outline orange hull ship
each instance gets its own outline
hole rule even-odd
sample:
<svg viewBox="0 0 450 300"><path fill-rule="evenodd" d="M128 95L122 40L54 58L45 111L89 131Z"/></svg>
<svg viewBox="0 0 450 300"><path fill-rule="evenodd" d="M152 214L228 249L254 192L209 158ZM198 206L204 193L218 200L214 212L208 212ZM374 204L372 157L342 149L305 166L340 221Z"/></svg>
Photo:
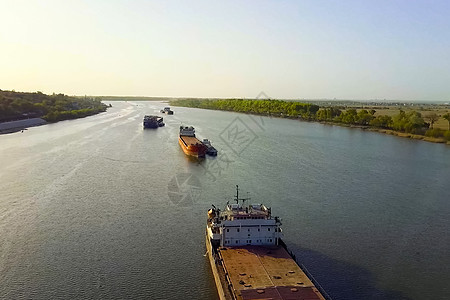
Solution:
<svg viewBox="0 0 450 300"><path fill-rule="evenodd" d="M185 154L190 156L199 157L205 157L205 154L207 149L205 145L199 140L195 137L195 131L193 127L185 127L181 126L180 128L179 141L180 146Z"/></svg>

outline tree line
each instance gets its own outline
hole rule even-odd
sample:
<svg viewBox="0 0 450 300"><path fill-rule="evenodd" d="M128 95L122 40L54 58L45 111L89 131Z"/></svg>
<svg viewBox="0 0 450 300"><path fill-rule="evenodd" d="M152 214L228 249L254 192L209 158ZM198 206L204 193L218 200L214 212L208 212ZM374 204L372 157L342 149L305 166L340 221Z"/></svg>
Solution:
<svg viewBox="0 0 450 300"><path fill-rule="evenodd" d="M316 121L376 128L393 130L402 132L439 138L444 138L450 141L450 114L446 114L441 116L449 122L449 130L444 130L437 128L432 128L434 123L439 118L434 112L424 117L420 112L414 111L410 111L406 112L401 109L398 114L393 116L385 115L379 115L375 116L376 111L373 109L369 110L363 109L357 110L353 108L347 109L341 109L337 107L320 107L314 104L291 101L273 100L269 99L260 100L230 99L220 100L198 99L189 99L185 100L176 100L170 101L170 105L198 108L230 111L257 114L270 116L294 118L310 121Z"/></svg>
<svg viewBox="0 0 450 300"><path fill-rule="evenodd" d="M107 105L101 103L101 100L89 97L74 97L62 94L57 94L47 95L40 92L28 93L24 92L6 91L0 90L0 122L10 121L31 118L42 118L49 122L54 122L62 120L72 119L84 117L106 111Z"/></svg>

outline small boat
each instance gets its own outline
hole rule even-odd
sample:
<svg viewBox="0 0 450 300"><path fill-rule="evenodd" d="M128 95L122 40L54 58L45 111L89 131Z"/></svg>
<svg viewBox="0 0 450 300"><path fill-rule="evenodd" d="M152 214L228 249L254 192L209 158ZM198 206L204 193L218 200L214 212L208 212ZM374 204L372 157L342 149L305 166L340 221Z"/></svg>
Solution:
<svg viewBox="0 0 450 300"><path fill-rule="evenodd" d="M165 126L164 121L163 123L163 118L161 117L149 115L145 115L143 121L143 127L146 128L156 128Z"/></svg>
<svg viewBox="0 0 450 300"><path fill-rule="evenodd" d="M202 143L206 146L207 150L206 149L206 154L210 155L211 156L217 156L217 150L212 146L210 141L207 139L203 139Z"/></svg>
<svg viewBox="0 0 450 300"><path fill-rule="evenodd" d="M165 107L164 109L159 112L164 113L165 113L169 115L173 115L174 112L169 108L171 107Z"/></svg>

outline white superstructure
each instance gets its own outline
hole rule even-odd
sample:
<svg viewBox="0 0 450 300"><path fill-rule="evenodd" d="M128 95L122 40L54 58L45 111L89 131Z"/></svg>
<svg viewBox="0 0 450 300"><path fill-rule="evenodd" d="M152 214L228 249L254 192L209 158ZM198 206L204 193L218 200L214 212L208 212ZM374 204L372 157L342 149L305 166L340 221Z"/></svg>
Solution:
<svg viewBox="0 0 450 300"><path fill-rule="evenodd" d="M247 199L238 199L238 193L239 191L237 186L236 204L227 204L224 210L215 208L208 210L207 233L213 247L228 247L248 245L278 245L279 240L282 236L281 223L279 217L271 217L271 209L261 204L244 205Z"/></svg>

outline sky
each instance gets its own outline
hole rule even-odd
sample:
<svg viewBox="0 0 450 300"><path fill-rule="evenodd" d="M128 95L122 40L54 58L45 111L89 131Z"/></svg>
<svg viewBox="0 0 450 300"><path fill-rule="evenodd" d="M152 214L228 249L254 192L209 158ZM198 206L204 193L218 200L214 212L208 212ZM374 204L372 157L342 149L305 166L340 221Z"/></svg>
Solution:
<svg viewBox="0 0 450 300"><path fill-rule="evenodd" d="M98 95L176 97L235 97L256 98L262 91L271 98L286 99L418 100L423 101L446 101L450 99L450 0L372 0L224 1L144 1L90 0L86 1L46 0L0 0L0 89L76 95Z"/></svg>

